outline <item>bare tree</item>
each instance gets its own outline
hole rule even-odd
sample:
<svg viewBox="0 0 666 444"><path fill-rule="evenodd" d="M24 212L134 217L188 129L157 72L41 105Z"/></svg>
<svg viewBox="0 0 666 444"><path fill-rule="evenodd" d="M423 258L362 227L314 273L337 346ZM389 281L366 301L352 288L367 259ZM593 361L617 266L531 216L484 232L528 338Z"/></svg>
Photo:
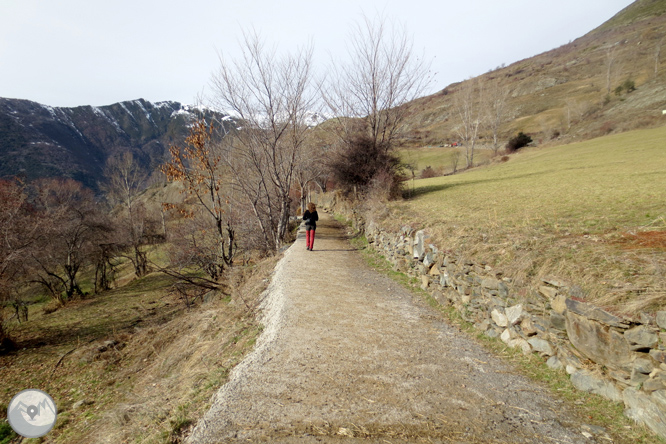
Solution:
<svg viewBox="0 0 666 444"><path fill-rule="evenodd" d="M0 235L0 348L4 346L7 337L5 309L10 308L14 310L14 315L19 321L23 319L27 320L27 308L20 298L18 290L27 280L25 264L40 234L41 220L35 212L31 210L25 185L20 180L0 180Z"/></svg>
<svg viewBox="0 0 666 444"><path fill-rule="evenodd" d="M257 35L245 33L241 48L243 56L236 60L226 60L220 55L220 68L212 79L214 94L213 101L218 108L231 112L239 121L241 128L224 138L225 152L223 159L229 168L233 185L242 195L246 204L251 206L266 247L271 250L279 249L286 235L290 216L290 192L294 182L299 156L310 129L306 120L317 100L311 84L312 47L301 48L294 54L279 55L275 48L267 48Z"/></svg>
<svg viewBox="0 0 666 444"><path fill-rule="evenodd" d="M615 77L616 72L621 71L621 67L618 65L618 61L617 44L612 44L605 48L606 55L605 56L605 63L606 95L610 96L613 81Z"/></svg>
<svg viewBox="0 0 666 444"><path fill-rule="evenodd" d="M84 264L91 262L90 258L95 242L96 235L106 229L106 224L100 221L98 208L91 190L84 188L82 184L71 179L41 179L34 184L38 196L35 206L47 223L43 226L41 235L38 241L38 248L34 249L31 255L32 280L44 286L61 305L76 295L84 296L78 281L78 276Z"/></svg>
<svg viewBox="0 0 666 444"><path fill-rule="evenodd" d="M387 155L394 147L396 142L402 134L404 121L409 111L405 104L419 97L430 83L429 64L415 54L412 41L404 29L394 25L389 27L383 19L371 20L366 16L352 30L349 42L349 61L345 63L336 61L329 70L331 74L326 87L322 89L325 102L336 119L336 124L332 125L338 137L343 151L351 149L362 141L361 145L369 145ZM383 172L384 166L376 166Z"/></svg>
<svg viewBox="0 0 666 444"><path fill-rule="evenodd" d="M666 38L666 36L662 36L657 43L655 48L654 59L654 77L657 78L659 71L660 61L661 51L664 39Z"/></svg>
<svg viewBox="0 0 666 444"><path fill-rule="evenodd" d="M119 232L125 232L127 239L127 243L132 250L132 255L128 257L134 266L136 277L142 277L148 273L148 261L144 247L145 215L142 206L137 203L137 198L143 190L148 176L135 160L131 152L127 151L119 155L110 157L107 161L104 175L107 181L101 186L106 192L109 203L114 206L118 205L122 208L117 216Z"/></svg>
<svg viewBox="0 0 666 444"><path fill-rule="evenodd" d="M479 131L483 121L483 86L481 82L478 78L471 78L461 83L454 99L454 106L459 118L459 123L457 130L459 136L463 142L465 148L466 168L471 168L474 164L474 160L475 146L479 135Z"/></svg>
<svg viewBox="0 0 666 444"><path fill-rule="evenodd" d="M509 95L509 88L505 85L500 84L499 80L495 82L488 88L486 97L487 101L486 109L488 114L487 119L489 129L491 133L493 143L492 147L494 155L497 155L499 148L499 134L502 126L506 119L506 102Z"/></svg>

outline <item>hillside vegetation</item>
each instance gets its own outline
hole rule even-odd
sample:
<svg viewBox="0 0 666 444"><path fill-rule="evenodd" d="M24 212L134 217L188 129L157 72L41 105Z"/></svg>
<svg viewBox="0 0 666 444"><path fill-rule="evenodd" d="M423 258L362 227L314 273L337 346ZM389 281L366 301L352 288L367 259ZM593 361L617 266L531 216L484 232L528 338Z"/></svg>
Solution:
<svg viewBox="0 0 666 444"><path fill-rule="evenodd" d="M553 141L557 144L568 141L586 139L633 129L654 127L662 124L662 109L666 109L666 58L662 52L666 39L666 0L639 0L623 10L606 23L582 37L560 47L525 60L518 61L505 67L498 67L475 79L486 93L497 85L508 89L503 125L499 131L503 142L520 131L528 133L541 144ZM460 140L457 129L460 124L455 102L469 80L449 86L437 93L408 104L410 115L405 124L409 134L404 142L406 146L438 145ZM489 134L482 134L481 144L489 142Z"/></svg>
<svg viewBox="0 0 666 444"><path fill-rule="evenodd" d="M451 255L481 257L491 266L499 268L519 283L532 283L547 275L554 275L580 287L582 297L617 312L635 316L639 310L652 310L666 306L666 257L666 152L663 148L666 137L666 126L655 129L634 131L556 147L527 149L512 156L508 162L499 162L457 175L415 181L408 200L392 204L383 214L386 222L398 227L402 224L412 224L427 228L435 244L448 249Z"/></svg>

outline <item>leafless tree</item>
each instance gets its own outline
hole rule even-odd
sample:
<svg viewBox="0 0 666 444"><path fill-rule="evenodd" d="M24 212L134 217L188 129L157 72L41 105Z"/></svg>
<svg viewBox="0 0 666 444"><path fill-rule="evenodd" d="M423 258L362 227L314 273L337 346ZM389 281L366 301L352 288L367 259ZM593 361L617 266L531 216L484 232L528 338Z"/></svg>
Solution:
<svg viewBox="0 0 666 444"><path fill-rule="evenodd" d="M661 51L664 39L666 38L666 36L662 36L658 41L655 47L654 58L654 77L657 78L659 71L660 61Z"/></svg>
<svg viewBox="0 0 666 444"><path fill-rule="evenodd" d="M494 155L497 155L500 146L499 143L499 134L502 126L506 119L506 104L509 93L509 89L506 85L502 85L499 81L495 81L487 90L486 98L487 102L486 107L488 128L491 134L493 143L492 147Z"/></svg>
<svg viewBox="0 0 666 444"><path fill-rule="evenodd" d="M41 179L34 184L37 199L35 203L36 210L42 213L43 220L49 222L42 227L42 235L38 241L38 248L31 252L31 268L32 279L43 286L61 304L75 296L84 294L78 282L78 275L84 265L89 262L97 234L107 229L107 225L100 220L98 208L91 190L84 188L82 184L70 179Z"/></svg>
<svg viewBox="0 0 666 444"><path fill-rule="evenodd" d="M610 96L612 85L616 72L620 71L620 66L618 66L618 59L617 44L613 44L605 47L605 68L606 92L607 96Z"/></svg>
<svg viewBox="0 0 666 444"><path fill-rule="evenodd" d="M316 103L316 97L312 83L312 47L301 48L294 54L281 54L274 48L267 48L258 35L246 33L241 46L242 58L229 61L220 55L220 67L211 80L214 93L213 102L219 108L231 112L242 127L224 138L225 152L222 160L227 163L234 188L243 195L245 204L251 207L266 247L270 250L276 250L280 248L287 232L290 213L290 192L294 182L300 153L310 130L307 119Z"/></svg>
<svg viewBox="0 0 666 444"><path fill-rule="evenodd" d="M107 161L104 175L106 180L101 187L106 191L107 199L112 206L119 206L116 216L118 228L117 232L126 234L126 243L132 251L132 255L128 257L132 263L137 277L142 277L148 273L147 257L144 247L144 237L146 225L145 211L137 201L138 196L144 189L147 176L143 169L139 166L131 152L126 151L118 155L110 157Z"/></svg>
<svg viewBox="0 0 666 444"><path fill-rule="evenodd" d="M28 201L28 195L24 183L18 180L0 180L0 234L0 341L4 341L8 334L5 322L7 317L5 309L12 308L18 320L27 319L27 310L19 296L18 289L25 283L27 278L24 265L41 232L41 220L31 208Z"/></svg>
<svg viewBox="0 0 666 444"><path fill-rule="evenodd" d="M402 133L404 121L409 111L405 104L419 97L430 83L429 63L415 53L412 40L404 29L394 24L389 26L383 18L372 20L365 16L353 27L348 44L348 62L334 61L329 69L330 76L322 90L325 103L337 121L332 127L336 132L342 151L351 149L362 140L362 145L370 144L374 150L382 151L385 156L392 150ZM384 166L377 166L384 173Z"/></svg>
<svg viewBox="0 0 666 444"><path fill-rule="evenodd" d="M457 129L458 134L462 141L465 148L466 169L472 167L474 163L475 146L479 136L479 132L484 118L483 105L483 98L484 92L483 85L478 78L471 78L461 83L454 97L454 105L459 121Z"/></svg>

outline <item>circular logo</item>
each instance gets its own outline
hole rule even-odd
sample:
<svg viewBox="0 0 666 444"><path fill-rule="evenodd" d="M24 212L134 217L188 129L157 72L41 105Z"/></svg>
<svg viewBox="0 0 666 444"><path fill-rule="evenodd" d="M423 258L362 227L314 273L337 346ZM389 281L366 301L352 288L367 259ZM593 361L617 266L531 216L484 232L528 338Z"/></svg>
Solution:
<svg viewBox="0 0 666 444"><path fill-rule="evenodd" d="M46 435L53 427L56 421L57 413L57 409L54 401L46 392L35 389L28 389L22 391L15 395L8 407L8 420L10 425L15 432L20 435L27 438L37 438Z"/></svg>

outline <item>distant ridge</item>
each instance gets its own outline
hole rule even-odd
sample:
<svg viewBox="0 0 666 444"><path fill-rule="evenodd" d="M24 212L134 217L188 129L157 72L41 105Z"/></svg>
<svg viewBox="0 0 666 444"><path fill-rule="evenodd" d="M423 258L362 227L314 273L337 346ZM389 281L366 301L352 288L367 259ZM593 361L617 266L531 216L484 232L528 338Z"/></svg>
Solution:
<svg viewBox="0 0 666 444"><path fill-rule="evenodd" d="M189 133L189 125L200 115L223 119L223 114L170 101L152 103L141 99L104 106L53 107L26 100L0 98L0 177L20 176L30 180L41 177L71 177L94 189L97 188L107 158L117 152L130 151L147 171L154 171L162 162L169 146L183 142Z"/></svg>

